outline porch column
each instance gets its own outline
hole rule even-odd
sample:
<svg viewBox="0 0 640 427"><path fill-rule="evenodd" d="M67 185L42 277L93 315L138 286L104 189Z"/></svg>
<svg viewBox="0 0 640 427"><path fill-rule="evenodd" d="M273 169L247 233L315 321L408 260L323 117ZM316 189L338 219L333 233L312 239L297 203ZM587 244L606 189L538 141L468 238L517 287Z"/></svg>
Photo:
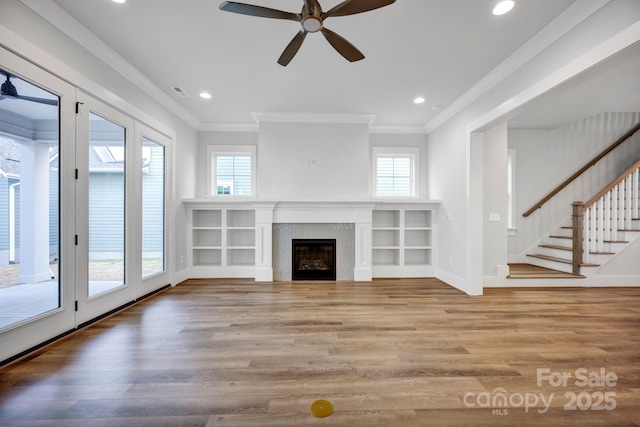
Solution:
<svg viewBox="0 0 640 427"><path fill-rule="evenodd" d="M36 283L51 280L51 272L49 266L49 150L47 145L29 141L21 143L20 156L20 272L17 283Z"/></svg>

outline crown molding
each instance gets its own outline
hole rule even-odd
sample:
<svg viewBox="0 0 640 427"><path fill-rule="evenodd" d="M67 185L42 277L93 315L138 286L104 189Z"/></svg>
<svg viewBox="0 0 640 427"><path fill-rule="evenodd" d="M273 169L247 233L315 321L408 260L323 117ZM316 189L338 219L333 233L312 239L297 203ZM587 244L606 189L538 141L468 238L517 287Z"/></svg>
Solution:
<svg viewBox="0 0 640 427"><path fill-rule="evenodd" d="M255 112L250 114L252 114L257 123L267 122L298 123L339 123L364 124L371 125L377 116L372 114L357 114L325 113L294 113L296 112L264 113Z"/></svg>

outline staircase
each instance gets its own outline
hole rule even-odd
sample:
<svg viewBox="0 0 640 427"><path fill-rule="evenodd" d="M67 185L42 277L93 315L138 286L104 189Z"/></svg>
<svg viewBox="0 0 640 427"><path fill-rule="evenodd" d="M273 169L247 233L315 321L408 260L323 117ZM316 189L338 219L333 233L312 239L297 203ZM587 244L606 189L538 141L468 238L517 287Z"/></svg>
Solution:
<svg viewBox="0 0 640 427"><path fill-rule="evenodd" d="M531 264L573 274L577 277L585 277L600 266L605 264L632 242L640 236L640 161L638 161L618 178L586 203L578 202L573 203L573 216L539 243L535 253L526 254Z"/></svg>

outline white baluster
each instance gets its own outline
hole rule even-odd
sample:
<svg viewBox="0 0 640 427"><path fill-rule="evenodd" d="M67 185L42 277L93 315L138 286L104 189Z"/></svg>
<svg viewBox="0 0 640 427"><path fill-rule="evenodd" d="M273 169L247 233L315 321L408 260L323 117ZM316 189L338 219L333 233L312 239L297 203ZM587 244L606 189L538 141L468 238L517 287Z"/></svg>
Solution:
<svg viewBox="0 0 640 427"><path fill-rule="evenodd" d="M590 237L591 221L591 207L584 210L583 225L583 254L582 259L583 263L587 263L588 261L589 254L591 250L590 241L591 241Z"/></svg>
<svg viewBox="0 0 640 427"><path fill-rule="evenodd" d="M640 218L640 193L639 189L640 185L640 168L634 171L632 175L633 175L632 180L632 190L633 208L632 212L634 218Z"/></svg>
<svg viewBox="0 0 640 427"><path fill-rule="evenodd" d="M618 207L617 218L618 216L617 226L619 230L623 230L625 229L624 220L624 202L625 200L624 189L620 184L616 187L618 187Z"/></svg>
<svg viewBox="0 0 640 427"><path fill-rule="evenodd" d="M631 219L633 216L631 213L631 207L633 204L633 198L632 200L633 193L631 190L631 174L625 180L620 183L622 186L624 182L624 228L631 231Z"/></svg>
<svg viewBox="0 0 640 427"><path fill-rule="evenodd" d="M597 219L596 230L597 228L596 247L596 252L604 252L604 196L596 202L596 206L597 214L596 212Z"/></svg>
<svg viewBox="0 0 640 427"><path fill-rule="evenodd" d="M612 241L611 224L611 198L612 192L610 191L604 195L604 215L603 219L604 229L603 231L604 235L604 241Z"/></svg>
<svg viewBox="0 0 640 427"><path fill-rule="evenodd" d="M590 225L590 233L589 231L590 239L590 252L594 252L597 251L597 234L596 236L597 228L597 218L596 205L594 204L590 209L590 218L591 216ZM586 254L589 256L590 258L590 254Z"/></svg>
<svg viewBox="0 0 640 427"><path fill-rule="evenodd" d="M617 210L618 204L617 202L618 198L618 186L615 186L611 191L611 202L612 206L611 215L611 221L610 226L612 235L611 236L613 241L619 240L618 235L619 235L618 230L617 220L618 216L618 208Z"/></svg>

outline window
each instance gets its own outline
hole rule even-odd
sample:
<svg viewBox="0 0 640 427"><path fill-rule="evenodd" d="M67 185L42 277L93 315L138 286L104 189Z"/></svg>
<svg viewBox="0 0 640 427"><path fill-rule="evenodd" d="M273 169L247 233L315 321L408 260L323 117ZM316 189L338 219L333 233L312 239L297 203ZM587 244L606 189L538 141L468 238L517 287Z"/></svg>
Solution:
<svg viewBox="0 0 640 427"><path fill-rule="evenodd" d="M209 183L208 190L208 194L219 196L255 196L255 146L208 146L208 152Z"/></svg>
<svg viewBox="0 0 640 427"><path fill-rule="evenodd" d="M381 147L373 147L373 193L375 197L415 197L417 193L418 160L419 148Z"/></svg>

